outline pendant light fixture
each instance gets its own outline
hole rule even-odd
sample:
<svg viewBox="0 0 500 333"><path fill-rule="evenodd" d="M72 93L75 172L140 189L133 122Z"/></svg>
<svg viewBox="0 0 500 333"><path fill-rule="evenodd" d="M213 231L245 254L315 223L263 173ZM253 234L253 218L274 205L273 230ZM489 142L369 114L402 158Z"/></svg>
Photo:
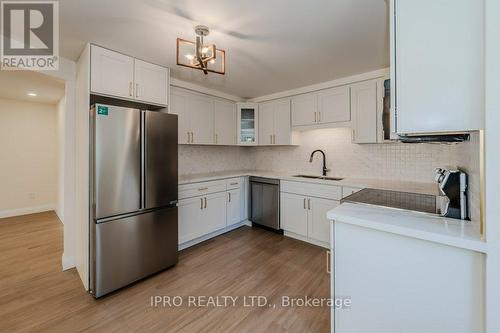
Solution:
<svg viewBox="0 0 500 333"><path fill-rule="evenodd" d="M215 44L205 44L204 39L209 33L209 28L202 25L195 26L196 42L188 41L177 37L177 51L176 55L177 59L177 65L200 70L202 70L206 76L209 72L225 75L225 51L216 48Z"/></svg>

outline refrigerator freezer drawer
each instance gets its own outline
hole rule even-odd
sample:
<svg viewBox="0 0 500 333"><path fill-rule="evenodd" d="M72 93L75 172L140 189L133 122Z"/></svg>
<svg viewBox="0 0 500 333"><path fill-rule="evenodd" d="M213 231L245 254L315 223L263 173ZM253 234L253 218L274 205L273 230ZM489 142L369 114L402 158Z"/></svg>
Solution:
<svg viewBox="0 0 500 333"><path fill-rule="evenodd" d="M94 243L95 241L93 280L91 286L94 296L97 298L157 272L176 264L178 260L178 240L177 207L173 207L132 216L103 223L95 224Z"/></svg>

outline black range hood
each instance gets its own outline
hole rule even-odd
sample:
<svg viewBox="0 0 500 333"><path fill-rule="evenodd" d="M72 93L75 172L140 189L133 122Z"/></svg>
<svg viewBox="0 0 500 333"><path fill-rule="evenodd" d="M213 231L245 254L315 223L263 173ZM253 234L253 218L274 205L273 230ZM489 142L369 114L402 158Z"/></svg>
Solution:
<svg viewBox="0 0 500 333"><path fill-rule="evenodd" d="M428 135L400 135L399 140L404 143L458 143L468 141L471 135L467 133L461 133L459 134L440 134L432 135L434 134Z"/></svg>

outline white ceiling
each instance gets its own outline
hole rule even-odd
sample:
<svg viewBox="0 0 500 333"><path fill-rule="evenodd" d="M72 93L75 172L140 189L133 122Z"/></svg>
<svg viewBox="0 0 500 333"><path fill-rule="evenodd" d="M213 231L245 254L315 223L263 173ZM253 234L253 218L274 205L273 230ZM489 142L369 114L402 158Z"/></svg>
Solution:
<svg viewBox="0 0 500 333"><path fill-rule="evenodd" d="M58 80L54 78L38 72L30 71L24 71L14 70L12 71L0 70L0 98L41 103L55 104L65 95L65 89L64 82ZM30 92L38 94L34 97L26 95Z"/></svg>
<svg viewBox="0 0 500 333"><path fill-rule="evenodd" d="M61 56L76 60L86 42L93 42L147 60L170 67L173 77L195 83L241 97L250 98L383 68L389 65L389 47L388 10L386 0L168 0L60 0L61 42ZM206 25L212 30L206 40L227 51L226 75L210 74L206 76L200 71L180 67L175 64L175 43L177 37L194 40L194 27L198 24Z"/></svg>

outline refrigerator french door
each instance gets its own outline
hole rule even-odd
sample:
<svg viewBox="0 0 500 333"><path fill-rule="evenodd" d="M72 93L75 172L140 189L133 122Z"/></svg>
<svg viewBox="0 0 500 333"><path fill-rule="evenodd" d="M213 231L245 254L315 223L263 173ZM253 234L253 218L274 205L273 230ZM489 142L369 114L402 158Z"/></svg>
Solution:
<svg viewBox="0 0 500 333"><path fill-rule="evenodd" d="M90 111L90 168L91 172L90 185L90 241L90 292L97 298L171 266L177 263L178 230L177 197L178 184L177 141L177 115L99 104L95 104Z"/></svg>

